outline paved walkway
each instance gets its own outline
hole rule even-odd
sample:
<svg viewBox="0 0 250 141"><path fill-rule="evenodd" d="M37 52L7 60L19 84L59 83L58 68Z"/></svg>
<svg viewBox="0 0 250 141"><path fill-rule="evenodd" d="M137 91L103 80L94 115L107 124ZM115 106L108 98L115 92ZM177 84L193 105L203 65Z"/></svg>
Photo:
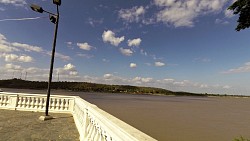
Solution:
<svg viewBox="0 0 250 141"><path fill-rule="evenodd" d="M31 112L18 111L6 110L0 110L0 141L79 141L79 134L76 128L73 118L71 114L65 114L51 113L50 115L54 117L56 118L51 120L45 121L41 121L40 122L39 117L45 113Z"/></svg>

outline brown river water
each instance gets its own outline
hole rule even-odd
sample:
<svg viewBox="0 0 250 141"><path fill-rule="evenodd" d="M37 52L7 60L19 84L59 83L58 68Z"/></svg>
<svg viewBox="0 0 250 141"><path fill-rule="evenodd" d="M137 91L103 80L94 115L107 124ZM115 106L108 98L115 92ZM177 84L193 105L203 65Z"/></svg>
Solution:
<svg viewBox="0 0 250 141"><path fill-rule="evenodd" d="M118 94L87 93L81 92L70 92L59 90L51 91L51 94L73 95L77 95L122 120L147 134L160 141L231 141L235 138L241 136L250 139L250 98L220 97L205 97L183 96L162 96L140 95ZM7 89L2 88L4 91L15 92L38 93L46 94L46 90L29 90Z"/></svg>

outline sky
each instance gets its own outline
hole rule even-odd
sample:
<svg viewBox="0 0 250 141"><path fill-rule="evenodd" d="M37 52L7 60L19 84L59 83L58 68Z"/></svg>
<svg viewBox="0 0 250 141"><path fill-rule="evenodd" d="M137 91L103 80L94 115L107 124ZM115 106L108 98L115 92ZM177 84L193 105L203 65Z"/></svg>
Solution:
<svg viewBox="0 0 250 141"><path fill-rule="evenodd" d="M53 81L80 81L97 83L157 87L175 91L184 91L200 93L232 94L241 95L250 95L250 30L246 29L239 32L235 31L238 17L226 8L232 4L234 0L111 0L63 0L59 8L60 15L53 76ZM29 8L30 4L37 4L47 11L56 13L56 7L51 0L0 0L0 79L7 79L18 78L39 81L47 81L48 77L55 24L50 22L48 13L36 13Z"/></svg>

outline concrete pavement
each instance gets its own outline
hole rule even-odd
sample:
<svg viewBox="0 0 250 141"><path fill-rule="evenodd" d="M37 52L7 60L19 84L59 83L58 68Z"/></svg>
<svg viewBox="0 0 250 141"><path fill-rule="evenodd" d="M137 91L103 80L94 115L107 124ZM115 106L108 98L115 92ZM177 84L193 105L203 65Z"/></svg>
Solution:
<svg viewBox="0 0 250 141"><path fill-rule="evenodd" d="M33 112L20 111L4 110L0 110L0 141L79 141L79 134L76 128L73 118L71 114L66 114L50 113L51 116L55 117L55 119L44 121L39 120L39 117L45 113Z"/></svg>

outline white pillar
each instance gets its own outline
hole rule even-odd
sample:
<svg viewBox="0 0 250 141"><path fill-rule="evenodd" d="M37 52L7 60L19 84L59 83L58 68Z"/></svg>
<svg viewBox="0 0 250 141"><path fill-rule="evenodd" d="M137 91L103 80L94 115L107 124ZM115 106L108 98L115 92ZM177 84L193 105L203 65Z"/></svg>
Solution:
<svg viewBox="0 0 250 141"><path fill-rule="evenodd" d="M11 95L9 98L9 104L7 105L9 109L10 108L12 110L16 110L17 103L18 97L18 95Z"/></svg>

